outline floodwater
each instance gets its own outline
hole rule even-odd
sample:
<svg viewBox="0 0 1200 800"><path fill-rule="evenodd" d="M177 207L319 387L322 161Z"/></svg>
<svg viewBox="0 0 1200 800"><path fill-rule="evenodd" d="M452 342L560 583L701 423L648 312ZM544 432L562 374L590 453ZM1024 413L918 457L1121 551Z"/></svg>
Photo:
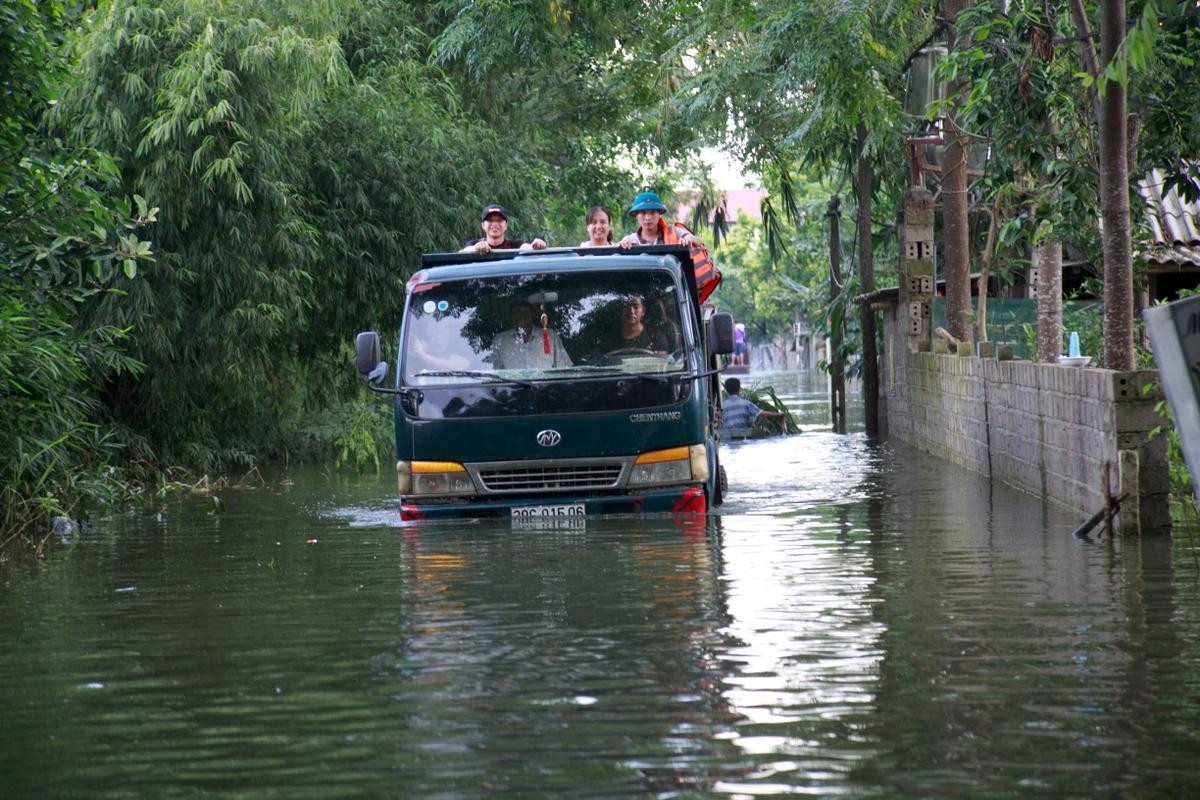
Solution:
<svg viewBox="0 0 1200 800"><path fill-rule="evenodd" d="M637 797L1187 797L1200 789L1200 594L1191 552L1166 540L1073 539L1079 518L899 445L872 446L859 434L827 433L821 379L783 375L770 381L804 420L801 436L733 444L724 454L732 488L724 510L695 526L666 518L589 519L581 531L515 531L496 523L400 528L391 478L332 475L314 467L271 476L265 485L222 491L225 513L213 513L212 498L190 497L105 520L38 563L0 567L0 797L488 798Z"/></svg>

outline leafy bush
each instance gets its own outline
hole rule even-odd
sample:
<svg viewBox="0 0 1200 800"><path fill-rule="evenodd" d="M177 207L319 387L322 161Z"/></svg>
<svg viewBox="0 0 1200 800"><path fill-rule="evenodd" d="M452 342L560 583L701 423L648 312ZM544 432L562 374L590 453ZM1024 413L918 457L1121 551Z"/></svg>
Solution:
<svg viewBox="0 0 1200 800"><path fill-rule="evenodd" d="M61 53L68 19L63 2L9 4L0 15L0 60L9 71L9 100L0 119L0 145L6 157L0 161L0 408L0 548L20 538L33 542L43 541L52 517L77 515L84 504L125 498L134 490L114 466L123 460L123 440L107 427L97 387L115 376L139 374L141 365L125 352L128 330L121 324L80 325L79 314L104 297L119 298L134 284L140 267L151 262L150 243L139 239L137 229L154 221L156 211L140 198L126 199L114 190L118 179L115 164L103 152L87 148L69 148L43 135L39 127L68 66Z"/></svg>

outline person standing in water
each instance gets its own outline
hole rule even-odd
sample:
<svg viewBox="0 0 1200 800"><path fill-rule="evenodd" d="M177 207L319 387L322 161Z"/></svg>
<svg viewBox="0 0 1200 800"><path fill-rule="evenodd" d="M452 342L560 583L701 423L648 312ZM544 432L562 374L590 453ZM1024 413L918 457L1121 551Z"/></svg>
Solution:
<svg viewBox="0 0 1200 800"><path fill-rule="evenodd" d="M786 415L782 412L769 411L762 409L753 402L740 396L741 384L737 378L731 377L724 381L724 387L728 395L722 405L722 415L724 428L752 428L759 417L774 419L778 419L782 433L786 432L787 424Z"/></svg>
<svg viewBox="0 0 1200 800"><path fill-rule="evenodd" d="M731 361L732 365L746 365L747 345L745 329L745 325L738 322L735 326L735 334L734 338L735 344L735 349Z"/></svg>

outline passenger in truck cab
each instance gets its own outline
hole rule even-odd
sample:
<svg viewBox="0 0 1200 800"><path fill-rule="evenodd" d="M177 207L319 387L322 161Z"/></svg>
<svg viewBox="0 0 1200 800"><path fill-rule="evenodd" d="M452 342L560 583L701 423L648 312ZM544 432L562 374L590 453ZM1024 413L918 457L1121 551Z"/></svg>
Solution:
<svg viewBox="0 0 1200 800"><path fill-rule="evenodd" d="M647 308L646 324L653 328L661 328L668 343L668 352L676 352L682 350L682 332L679 325L668 312L665 300L661 297L651 297L644 300Z"/></svg>
<svg viewBox="0 0 1200 800"><path fill-rule="evenodd" d="M579 247L609 247L613 245L611 215L605 207L595 206L588 211L586 218L586 228L589 239L580 243Z"/></svg>
<svg viewBox="0 0 1200 800"><path fill-rule="evenodd" d="M676 244L703 246L699 237L679 225L668 225L663 218L667 209L658 194L651 192L643 192L637 195L628 212L634 218L638 225L636 230L619 241L619 246L625 249L643 245Z"/></svg>
<svg viewBox="0 0 1200 800"><path fill-rule="evenodd" d="M459 252L474 252L480 254L486 254L496 250L527 250L532 249L539 250L547 247L546 241L536 237L531 243L520 240L511 240L507 238L508 221L507 214L503 206L496 204L491 204L483 208L481 220L481 227L484 234L483 238L468 241Z"/></svg>
<svg viewBox="0 0 1200 800"><path fill-rule="evenodd" d="M533 304L522 298L515 298L509 305L509 322L514 326L496 335L492 343L490 360L495 369L546 369L572 366L573 363L557 332L548 328L548 319L543 311L537 320Z"/></svg>

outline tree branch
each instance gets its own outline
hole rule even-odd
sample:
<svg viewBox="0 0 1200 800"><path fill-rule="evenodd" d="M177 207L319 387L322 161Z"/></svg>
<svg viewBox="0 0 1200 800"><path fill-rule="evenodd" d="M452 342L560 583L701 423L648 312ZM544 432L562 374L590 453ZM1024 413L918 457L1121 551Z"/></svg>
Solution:
<svg viewBox="0 0 1200 800"><path fill-rule="evenodd" d="M939 15L935 19L935 27L928 37L911 52L900 71L901 76L909 69L916 57L946 29L946 20Z"/></svg>
<svg viewBox="0 0 1200 800"><path fill-rule="evenodd" d="M1082 42L1081 52L1085 68L1093 78L1099 78L1100 70L1095 50L1091 43L1091 39L1098 38L1098 34L1091 32L1082 0L1070 0L1070 9L1076 25L1080 32L1079 38ZM1095 100L1095 91L1093 87L1092 92Z"/></svg>
<svg viewBox="0 0 1200 800"><path fill-rule="evenodd" d="M1095 121L1098 130L1100 126L1100 103L1097 86L1097 80L1100 74L1100 68L1094 47L1091 40L1099 35L1091 33L1084 6L1083 0L1070 0L1071 12L1081 37L1081 54L1086 71L1094 79L1089 87L1089 94L1092 100Z"/></svg>
<svg viewBox="0 0 1200 800"><path fill-rule="evenodd" d="M1068 36L1052 38L1049 42L1053 45L1056 45L1079 41L1087 42L1091 40L1098 39L1098 33L1093 32L1074 36Z"/></svg>

